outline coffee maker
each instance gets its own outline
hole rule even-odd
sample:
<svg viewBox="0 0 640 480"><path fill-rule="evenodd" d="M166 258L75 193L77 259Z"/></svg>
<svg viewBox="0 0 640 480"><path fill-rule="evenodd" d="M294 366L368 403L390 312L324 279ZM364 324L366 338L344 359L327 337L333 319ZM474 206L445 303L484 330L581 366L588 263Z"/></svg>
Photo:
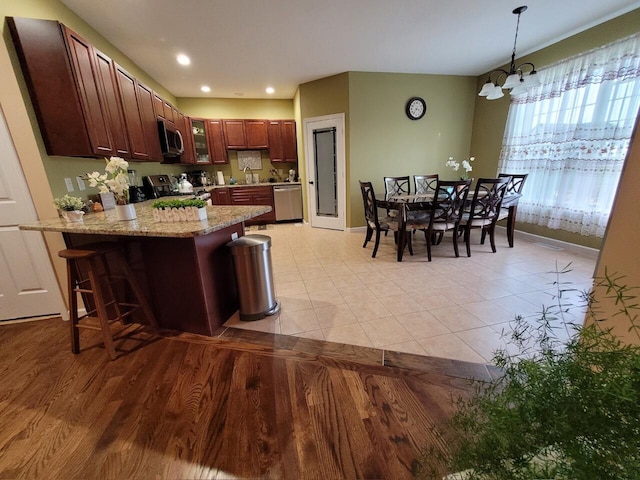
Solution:
<svg viewBox="0 0 640 480"><path fill-rule="evenodd" d="M130 203L138 203L146 200L146 196L144 190L142 186L138 185L138 181L137 172L134 170L128 170L129 188L129 199Z"/></svg>

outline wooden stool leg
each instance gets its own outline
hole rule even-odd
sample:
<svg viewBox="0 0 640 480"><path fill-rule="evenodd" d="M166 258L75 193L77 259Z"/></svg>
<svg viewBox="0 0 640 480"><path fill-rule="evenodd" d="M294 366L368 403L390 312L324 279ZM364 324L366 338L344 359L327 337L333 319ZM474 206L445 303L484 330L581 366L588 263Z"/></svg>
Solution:
<svg viewBox="0 0 640 480"><path fill-rule="evenodd" d="M118 267L122 272L130 287L132 292L136 296L136 301L144 313L147 323L157 329L158 325L155 316L147 299L135 278L133 270L130 267L120 251L114 251L114 258L118 264Z"/></svg>
<svg viewBox="0 0 640 480"><path fill-rule="evenodd" d="M75 262L69 260L66 262L67 266L68 292L69 297L70 329L71 349L72 353L77 354L79 353L79 332L77 327L78 321L78 304L76 288L76 282L78 278L77 270Z"/></svg>
<svg viewBox="0 0 640 480"><path fill-rule="evenodd" d="M107 351L111 359L115 360L117 357L109 323L107 311L104 299L104 293L97 274L98 270L97 265L93 258L88 259L90 266L88 273L98 318L100 322L104 344Z"/></svg>

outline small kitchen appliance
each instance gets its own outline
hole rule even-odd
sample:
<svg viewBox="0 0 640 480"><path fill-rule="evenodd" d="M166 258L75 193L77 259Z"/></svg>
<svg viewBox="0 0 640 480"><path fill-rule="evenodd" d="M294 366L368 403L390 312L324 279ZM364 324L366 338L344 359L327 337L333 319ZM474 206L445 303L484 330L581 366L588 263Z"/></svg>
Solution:
<svg viewBox="0 0 640 480"><path fill-rule="evenodd" d="M290 169L288 173L289 173L288 177L288 181L291 182L295 182L296 173L294 169Z"/></svg>
<svg viewBox="0 0 640 480"><path fill-rule="evenodd" d="M148 198L157 198L165 196L175 195L178 193L174 191L172 176L168 175L150 175L143 177L143 184L145 193Z"/></svg>
<svg viewBox="0 0 640 480"><path fill-rule="evenodd" d="M129 184L129 203L137 203L146 200L146 196L143 188L138 183L138 179L136 170L128 170Z"/></svg>

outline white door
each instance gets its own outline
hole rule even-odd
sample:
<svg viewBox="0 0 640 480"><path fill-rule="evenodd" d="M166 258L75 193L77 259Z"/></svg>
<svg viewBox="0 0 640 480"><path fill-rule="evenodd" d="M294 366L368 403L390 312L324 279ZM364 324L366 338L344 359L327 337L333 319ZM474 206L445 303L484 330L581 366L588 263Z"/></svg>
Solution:
<svg viewBox="0 0 640 480"><path fill-rule="evenodd" d="M346 167L344 114L334 115L304 119L305 145L307 164L309 219L312 227L340 230L346 230Z"/></svg>
<svg viewBox="0 0 640 480"><path fill-rule="evenodd" d="M41 233L37 232L18 230L18 224L37 222L37 217L13 142L8 129L2 108L0 106L0 320L4 320L62 314L65 310L60 290Z"/></svg>

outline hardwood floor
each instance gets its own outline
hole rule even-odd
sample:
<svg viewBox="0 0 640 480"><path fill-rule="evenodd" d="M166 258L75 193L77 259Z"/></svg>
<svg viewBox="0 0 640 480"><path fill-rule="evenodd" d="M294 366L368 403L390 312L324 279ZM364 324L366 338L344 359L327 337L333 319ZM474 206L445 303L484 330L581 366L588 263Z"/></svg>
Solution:
<svg viewBox="0 0 640 480"><path fill-rule="evenodd" d="M81 354L70 353L67 322L48 320L0 327L0 479L198 479L202 478L321 479L409 479L421 448L437 443L430 430L451 412L451 395L465 394L470 388L466 376L489 378L490 370L478 364L400 354L384 359L378 350L291 337L229 329L221 330L218 338L163 332L159 335L137 334L142 343L128 339L122 346L131 351L110 362L96 332L81 331Z"/></svg>

